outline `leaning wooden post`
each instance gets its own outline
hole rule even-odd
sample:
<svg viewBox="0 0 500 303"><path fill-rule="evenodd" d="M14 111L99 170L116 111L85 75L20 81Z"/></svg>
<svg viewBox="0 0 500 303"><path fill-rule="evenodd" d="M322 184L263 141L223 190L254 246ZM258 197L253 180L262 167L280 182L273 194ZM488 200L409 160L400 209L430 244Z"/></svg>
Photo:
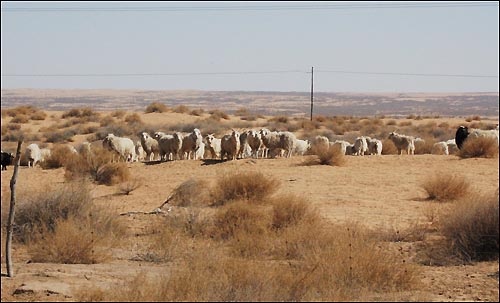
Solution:
<svg viewBox="0 0 500 303"><path fill-rule="evenodd" d="M7 227L6 254L6 258L7 272L8 277L13 277L14 275L12 266L11 249L14 219L15 210L16 194L15 190L16 186L16 182L18 173L18 169L20 164L20 160L22 140L19 140L15 159L16 159L14 166L14 172L12 178L10 182L11 196L10 206Z"/></svg>

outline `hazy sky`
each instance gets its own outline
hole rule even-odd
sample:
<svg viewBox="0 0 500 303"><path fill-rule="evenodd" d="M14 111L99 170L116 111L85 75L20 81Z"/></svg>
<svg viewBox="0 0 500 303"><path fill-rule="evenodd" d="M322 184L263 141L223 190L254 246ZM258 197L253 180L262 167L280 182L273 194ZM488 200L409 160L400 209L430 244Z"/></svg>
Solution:
<svg viewBox="0 0 500 303"><path fill-rule="evenodd" d="M1 39L2 88L58 88L173 89L271 91L310 91L310 66L315 68L314 83L315 91L334 92L498 92L499 42L499 2L454 3L450 2L368 2L362 3L340 2L19 2L2 1ZM338 71L382 73L494 76L488 77L426 76L344 73ZM24 77L14 77L6 75L29 75ZM113 76L127 73L134 76ZM151 76L133 74L157 74ZM52 75L34 77L30 75Z"/></svg>

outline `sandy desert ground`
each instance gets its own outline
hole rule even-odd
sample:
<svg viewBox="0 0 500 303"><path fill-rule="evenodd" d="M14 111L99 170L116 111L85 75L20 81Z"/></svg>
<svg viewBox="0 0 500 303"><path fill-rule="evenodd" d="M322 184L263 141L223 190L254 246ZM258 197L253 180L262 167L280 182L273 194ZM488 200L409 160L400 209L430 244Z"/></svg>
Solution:
<svg viewBox="0 0 500 303"><path fill-rule="evenodd" d="M425 154L411 156L386 155L378 156L348 157L346 165L340 167L323 165L307 166L300 165L308 156L296 156L289 159L244 159L219 163L199 160L193 161L176 161L147 165L143 163L128 163L127 166L133 177L141 178L145 183L130 195L117 195L118 186L92 185L92 194L96 205L106 206L128 226L127 235L123 240L125 247L113 250L113 260L104 263L87 265L81 264L32 263L26 247L20 244L14 244L14 278L6 278L5 255L2 247L1 301L76 301L75 292L81 288L105 287L126 280L143 271L153 275L167 271L173 266L171 262L157 263L133 260L141 251L141 244L148 226L155 220L153 215L137 214L119 217L120 213L132 211L150 211L160 206L174 189L184 181L196 177L212 180L230 172L241 171L257 171L281 181L280 193L291 193L306 196L319 211L322 217L336 227L338 223L357 222L374 231L391 229L403 232L418 224L431 225L429 215L437 206L435 201L426 200L426 194L419 184L439 172L462 175L469 181L476 192L486 193L497 189L499 182L499 159L460 159L456 156L451 156ZM416 290L394 293L373 293L368 295L368 300L411 301L499 301L498 261L480 262L464 265L430 266L422 264L418 259L417 242L397 242L392 244L402 251L401 259L418 267L418 280L422 285ZM65 182L64 168L48 169L20 167L18 181L18 192L30 190L47 191ZM191 123L199 117L177 113L157 114L141 114L141 118L146 124L157 125L161 123ZM7 171L1 171L2 204L9 201L4 197L10 195L9 182L14 168L10 167ZM34 132L52 123L50 119L22 126ZM435 119L437 123L447 122L453 125L463 122L463 118ZM71 144L76 145L85 140L85 136L77 135ZM14 149L12 142L2 143L2 148ZM62 114L60 112L48 112L49 116ZM10 119L2 117L2 126ZM414 125L429 121L419 119ZM497 119L488 122L498 123Z"/></svg>

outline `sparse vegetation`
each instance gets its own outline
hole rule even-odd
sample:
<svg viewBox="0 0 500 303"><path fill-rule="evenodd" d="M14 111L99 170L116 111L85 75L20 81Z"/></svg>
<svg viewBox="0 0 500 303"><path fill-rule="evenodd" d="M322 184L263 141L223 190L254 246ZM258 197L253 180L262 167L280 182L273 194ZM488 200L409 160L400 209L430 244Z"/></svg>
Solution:
<svg viewBox="0 0 500 303"><path fill-rule="evenodd" d="M439 172L429 177L422 183L422 187L428 195L428 199L442 202L456 200L465 196L468 192L470 186L468 181L464 177L460 175L456 175L448 173Z"/></svg>
<svg viewBox="0 0 500 303"><path fill-rule="evenodd" d="M344 166L347 162L346 158L339 148L334 148L330 146L329 148L321 148L311 149L310 153L314 155L309 158L303 162L303 165L309 166L312 165L319 165L340 166Z"/></svg>
<svg viewBox="0 0 500 303"><path fill-rule="evenodd" d="M110 163L102 165L97 171L95 180L100 184L112 185L128 181L130 178L130 173L125 163L121 162L119 163Z"/></svg>
<svg viewBox="0 0 500 303"><path fill-rule="evenodd" d="M146 107L145 113L155 113L153 112L161 113L166 112L169 110L167 106L165 104L158 102L154 102L152 103Z"/></svg>
<svg viewBox="0 0 500 303"><path fill-rule="evenodd" d="M465 141L462 147L458 153L459 158L498 158L499 152L497 141L493 138L479 137L477 138L473 138Z"/></svg>

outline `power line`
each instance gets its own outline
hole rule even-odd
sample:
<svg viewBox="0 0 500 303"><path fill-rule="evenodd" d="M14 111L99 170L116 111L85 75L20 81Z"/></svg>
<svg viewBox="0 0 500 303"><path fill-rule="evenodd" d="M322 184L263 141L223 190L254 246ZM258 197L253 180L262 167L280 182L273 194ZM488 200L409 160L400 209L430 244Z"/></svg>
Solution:
<svg viewBox="0 0 500 303"><path fill-rule="evenodd" d="M164 73L104 73L100 74L98 73L76 74L2 74L1 77L144 77L167 76L185 76L224 75L250 75L273 74L310 74L312 71L298 70L277 70L273 71L243 71L221 72L186 72ZM317 73L330 73L349 74L374 75L397 76L408 76L431 77L454 77L477 78L498 78L498 75L485 75L463 74L444 74L422 73L410 73L388 72L346 71L348 70L316 70Z"/></svg>
<svg viewBox="0 0 500 303"><path fill-rule="evenodd" d="M356 74L379 75L412 76L437 77L459 77L482 78L497 78L500 76L488 75L483 75L461 74L442 74L420 73L406 73L384 72L375 72L355 71L333 70L317 70L316 73L333 73Z"/></svg>
<svg viewBox="0 0 500 303"><path fill-rule="evenodd" d="M209 75L235 75L258 74L275 74L298 73L308 73L304 71L294 70L284 70L282 71L253 71L231 72L192 72L170 73L117 73L95 74L96 73L88 74L10 74L0 75L3 77L117 77L140 76L176 76Z"/></svg>
<svg viewBox="0 0 500 303"><path fill-rule="evenodd" d="M209 6L177 7L72 7L14 7L2 8L2 12L124 12L128 11L132 12L137 11L149 12L186 11L252 11L250 10L263 11L298 10L315 10L319 9L324 10L347 9L375 9L398 8L436 8L459 7L498 7L498 2L464 2L450 3L445 2L443 3L379 3L375 5L371 3L355 4L320 4L298 5L281 5L277 6L273 5L259 6Z"/></svg>

